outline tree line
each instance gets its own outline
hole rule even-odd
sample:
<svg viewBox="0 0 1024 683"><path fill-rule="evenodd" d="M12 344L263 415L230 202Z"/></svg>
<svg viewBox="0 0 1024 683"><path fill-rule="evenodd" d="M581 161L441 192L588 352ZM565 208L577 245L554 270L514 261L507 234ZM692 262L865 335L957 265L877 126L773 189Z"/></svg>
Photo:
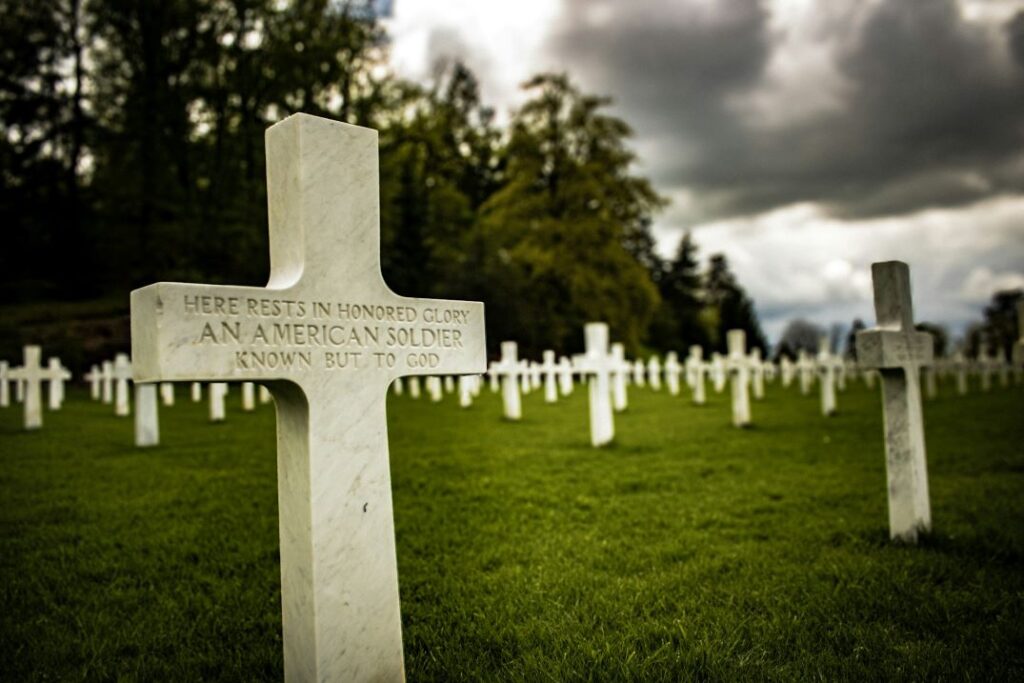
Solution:
<svg viewBox="0 0 1024 683"><path fill-rule="evenodd" d="M0 219L5 247L0 253L0 289L6 302L95 298L161 279L261 285L269 272L263 134L267 126L297 111L379 129L382 265L386 281L400 294L482 300L487 304L489 340L516 339L531 356L548 347L571 351L581 348L583 322L604 319L630 351L684 349L689 343L724 351L726 329L745 328L749 346L767 347L753 305L720 254L701 263L692 236L685 235L672 259L657 255L649 226L666 201L633 169L629 124L609 113L610 99L583 92L564 74L539 74L524 84L526 100L503 125L483 101L475 75L461 62L440 63L429 87L403 81L386 69L388 39L377 19L353 5L329 0L166 0L156 3L127 0L55 0L43 3L0 0Z"/></svg>

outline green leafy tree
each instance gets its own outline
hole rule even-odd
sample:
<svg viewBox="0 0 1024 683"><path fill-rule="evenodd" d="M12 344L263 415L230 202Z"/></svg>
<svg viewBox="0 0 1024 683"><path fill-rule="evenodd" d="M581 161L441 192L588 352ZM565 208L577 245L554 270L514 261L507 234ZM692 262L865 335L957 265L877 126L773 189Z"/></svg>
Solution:
<svg viewBox="0 0 1024 683"><path fill-rule="evenodd" d="M529 354L548 346L568 350L581 348L583 324L596 320L608 322L614 337L622 340L633 351L637 350L658 303L658 294L647 269L637 259L629 246L638 243L638 235L648 230L650 217L663 203L646 180L629 173L634 154L625 146L630 130L624 122L603 112L610 100L581 93L564 75L542 74L524 85L531 97L514 116L507 151L507 178L502 188L483 204L474 239L485 258L481 271L488 288L481 294L488 305L493 339L520 339Z"/></svg>

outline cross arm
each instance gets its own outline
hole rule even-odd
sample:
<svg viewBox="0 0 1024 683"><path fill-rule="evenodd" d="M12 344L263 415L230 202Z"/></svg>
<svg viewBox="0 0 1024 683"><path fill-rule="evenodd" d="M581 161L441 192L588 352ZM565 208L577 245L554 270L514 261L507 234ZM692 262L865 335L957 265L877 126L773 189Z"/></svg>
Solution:
<svg viewBox="0 0 1024 683"><path fill-rule="evenodd" d="M934 351L932 337L926 332L889 330L876 328L858 332L856 339L857 358L860 365L869 369L877 369L899 367L910 365L928 365L932 363Z"/></svg>

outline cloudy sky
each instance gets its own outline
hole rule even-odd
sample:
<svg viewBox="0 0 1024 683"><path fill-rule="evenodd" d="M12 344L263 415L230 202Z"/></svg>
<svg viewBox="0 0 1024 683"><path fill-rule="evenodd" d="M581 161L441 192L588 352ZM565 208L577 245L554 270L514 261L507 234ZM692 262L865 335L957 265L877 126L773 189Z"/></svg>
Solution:
<svg viewBox="0 0 1024 683"><path fill-rule="evenodd" d="M426 82L437 58L460 57L480 76L485 99L505 113L522 100L517 85L539 70L567 71L587 91L612 95L616 112L634 126L639 168L672 203L654 225L661 250L670 255L684 229L692 229L703 254L724 251L757 306L768 333L775 338L787 320L800 315L823 325L860 318L872 323L870 262L897 258L911 263L917 318L948 324L956 332L974 318L996 288L1024 287L1024 0L515 0L396 0L390 25L393 67L403 76Z"/></svg>

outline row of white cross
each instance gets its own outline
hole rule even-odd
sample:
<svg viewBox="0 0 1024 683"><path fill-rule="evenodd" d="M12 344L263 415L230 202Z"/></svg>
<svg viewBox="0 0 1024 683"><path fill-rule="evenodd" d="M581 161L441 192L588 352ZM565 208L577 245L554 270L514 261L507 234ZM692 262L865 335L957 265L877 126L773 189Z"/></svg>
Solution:
<svg viewBox="0 0 1024 683"><path fill-rule="evenodd" d="M376 131L298 113L272 126L266 134L271 275L266 288L158 283L131 293L133 375L138 382L267 382L277 404L280 547L285 678L289 681L403 681L404 669L386 429L386 388L400 376L481 375L486 365L483 305L475 302L433 300L396 296L382 280L380 265L378 146ZM880 373L884 400L891 536L912 542L930 523L918 369L931 363L931 337L913 331L908 266L893 262L873 265L878 328L858 334L859 362ZM612 370L620 360L610 351L608 326L596 322L585 328L586 352L572 363L588 380L592 424L604 425L592 437L596 444L612 439ZM747 393L749 368L740 332L729 335L729 369L741 378L733 383L734 403Z"/></svg>

